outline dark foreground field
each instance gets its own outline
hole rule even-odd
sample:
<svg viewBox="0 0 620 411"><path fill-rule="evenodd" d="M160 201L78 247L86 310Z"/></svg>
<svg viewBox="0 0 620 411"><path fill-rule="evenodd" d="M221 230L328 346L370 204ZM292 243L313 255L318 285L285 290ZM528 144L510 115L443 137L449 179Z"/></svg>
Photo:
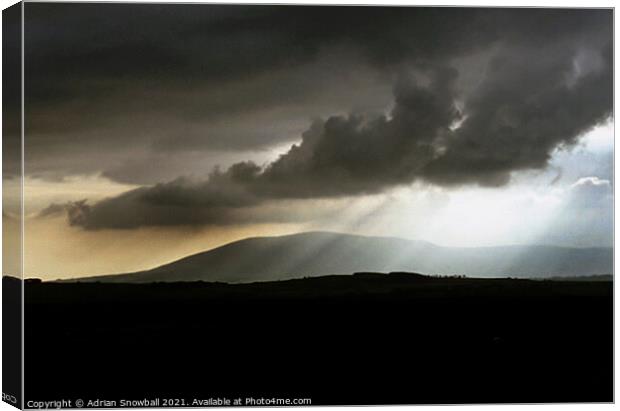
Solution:
<svg viewBox="0 0 620 411"><path fill-rule="evenodd" d="M613 352L612 283L608 281L548 281L433 278L407 274L368 274L240 285L197 283L172 283L151 285L44 283L26 285L25 400L178 398L186 400L216 398L310 398L313 404L363 404L612 401Z"/></svg>

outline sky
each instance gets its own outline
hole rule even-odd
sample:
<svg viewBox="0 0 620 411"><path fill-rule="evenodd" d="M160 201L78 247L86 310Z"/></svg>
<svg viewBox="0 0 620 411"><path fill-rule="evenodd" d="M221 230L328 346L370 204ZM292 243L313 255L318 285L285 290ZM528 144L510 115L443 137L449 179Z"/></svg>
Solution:
<svg viewBox="0 0 620 411"><path fill-rule="evenodd" d="M418 239L446 246L481 246L515 244L543 244L579 247L610 247L613 239L612 10L265 6L27 3L25 14L25 274L51 279L142 270L245 237L323 230ZM18 201L5 195L3 221L6 231L18 228ZM3 157L3 186L19 187L15 156ZM19 136L19 130L8 125L4 135ZM8 104L4 109L14 114L20 107Z"/></svg>

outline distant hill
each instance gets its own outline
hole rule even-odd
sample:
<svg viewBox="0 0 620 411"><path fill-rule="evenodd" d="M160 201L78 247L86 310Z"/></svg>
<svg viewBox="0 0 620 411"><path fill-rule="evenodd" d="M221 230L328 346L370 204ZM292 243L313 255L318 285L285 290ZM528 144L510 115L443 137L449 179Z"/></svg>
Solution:
<svg viewBox="0 0 620 411"><path fill-rule="evenodd" d="M475 277L531 277L540 278L597 275L612 273L613 253L611 248L573 248L546 246L513 246L466 248L442 247L425 242L383 237L373 237L323 232L309 232L284 236L247 238L149 270L131 273L82 278L80 281L123 282L158 282L199 281L235 283L240 282L269 281L369 271L379 272L412 271L426 274L449 275L463 275Z"/></svg>

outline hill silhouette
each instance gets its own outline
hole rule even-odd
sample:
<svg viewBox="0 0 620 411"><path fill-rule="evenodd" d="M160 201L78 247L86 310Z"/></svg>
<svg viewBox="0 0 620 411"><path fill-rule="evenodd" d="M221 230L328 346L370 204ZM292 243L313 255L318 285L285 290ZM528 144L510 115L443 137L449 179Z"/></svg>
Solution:
<svg viewBox="0 0 620 411"><path fill-rule="evenodd" d="M426 242L384 237L373 237L323 232L308 232L284 236L248 238L184 258L156 268L140 272L81 278L80 281L119 282L175 282L179 281L240 282L269 281L365 271L389 272L394 271L411 271L429 274L450 275L454 274L481 277L534 277L541 278L611 274L613 265L613 253L611 248L577 248L546 246L510 246L469 248L443 247Z"/></svg>

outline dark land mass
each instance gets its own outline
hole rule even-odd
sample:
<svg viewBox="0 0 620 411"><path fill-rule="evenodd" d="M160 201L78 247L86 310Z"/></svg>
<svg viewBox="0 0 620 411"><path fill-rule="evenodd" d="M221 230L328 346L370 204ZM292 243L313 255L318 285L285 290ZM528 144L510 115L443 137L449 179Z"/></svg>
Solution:
<svg viewBox="0 0 620 411"><path fill-rule="evenodd" d="M222 281L227 283L283 280L308 276L322 276L338 273L348 274L361 271L374 271L381 272L404 271L446 275L457 274L475 277L530 277L545 278L559 276L567 277L610 274L613 270L613 248L577 248L535 245L526 246L470 247L441 247L428 242L386 237L374 237L324 232L307 232L285 236L248 238L178 260L165 265L141 272L84 278L79 281L151 283L156 282L203 281L215 282Z"/></svg>
<svg viewBox="0 0 620 411"><path fill-rule="evenodd" d="M21 401L22 399L22 349L23 345L22 334L22 282L16 278L3 276L2 298L2 380L3 400L8 403L18 408L22 407Z"/></svg>
<svg viewBox="0 0 620 411"><path fill-rule="evenodd" d="M605 275L591 275L587 276L567 277L560 277L562 276L548 278L549 280L558 281L613 281L613 274L607 274Z"/></svg>
<svg viewBox="0 0 620 411"><path fill-rule="evenodd" d="M25 400L65 398L102 399L182 398L187 401L216 397L311 398L313 404L400 404L512 402L609 402L613 400L613 289L611 281L544 281L503 279L442 278L403 273L383 274L370 273L250 284L192 283L117 284L26 282Z"/></svg>

